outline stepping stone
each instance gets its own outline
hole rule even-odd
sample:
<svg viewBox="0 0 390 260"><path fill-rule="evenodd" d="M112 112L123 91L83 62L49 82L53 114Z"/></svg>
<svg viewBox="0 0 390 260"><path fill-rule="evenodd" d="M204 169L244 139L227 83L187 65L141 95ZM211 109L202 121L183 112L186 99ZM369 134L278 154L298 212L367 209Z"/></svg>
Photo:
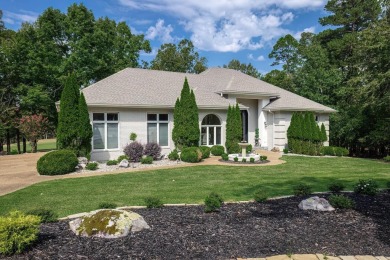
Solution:
<svg viewBox="0 0 390 260"><path fill-rule="evenodd" d="M326 259L324 258L326 257L322 254L316 254L316 255L318 258L320 260L340 260L340 258L338 257L332 256L328 256L327 254Z"/></svg>
<svg viewBox="0 0 390 260"><path fill-rule="evenodd" d="M293 256L292 254L292 259L295 260L318 260L317 256L313 254L294 254Z"/></svg>
<svg viewBox="0 0 390 260"><path fill-rule="evenodd" d="M291 258L286 255L277 255L275 256L267 257L266 260L291 260Z"/></svg>
<svg viewBox="0 0 390 260"><path fill-rule="evenodd" d="M358 260L377 260L374 256L368 255L357 255L354 257Z"/></svg>

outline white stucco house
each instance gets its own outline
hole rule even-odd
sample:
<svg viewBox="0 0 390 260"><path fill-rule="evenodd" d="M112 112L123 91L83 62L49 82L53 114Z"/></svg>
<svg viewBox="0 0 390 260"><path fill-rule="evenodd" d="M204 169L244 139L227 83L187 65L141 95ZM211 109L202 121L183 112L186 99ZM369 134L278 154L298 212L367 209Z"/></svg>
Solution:
<svg viewBox="0 0 390 260"><path fill-rule="evenodd" d="M132 131L138 135L137 140L142 143L153 142L158 142L166 154L175 148L171 136L173 125L173 113L175 102L179 96L186 76L190 86L194 91L199 111L199 127L201 131L200 144L210 146L218 144L224 145L225 141L227 109L229 104L234 105L238 102L242 112L243 130L243 138L253 145L255 144L255 129L259 128L260 146L266 149L277 147L281 150L287 146L287 139L286 134L293 111L311 111L315 113L318 124L324 123L327 132L329 128L329 114L335 112L335 110L265 82L234 70L222 68L211 68L200 74L191 74L131 68L127 68L104 79L82 90L85 96L93 129L92 152L91 156L93 160L103 160L114 159L123 153L123 149L129 142L129 136Z"/></svg>

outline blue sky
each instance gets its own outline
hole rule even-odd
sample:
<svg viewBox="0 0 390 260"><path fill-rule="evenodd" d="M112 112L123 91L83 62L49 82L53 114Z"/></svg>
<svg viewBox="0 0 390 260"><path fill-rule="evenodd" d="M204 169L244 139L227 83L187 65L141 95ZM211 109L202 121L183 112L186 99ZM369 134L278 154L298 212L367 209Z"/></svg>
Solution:
<svg viewBox="0 0 390 260"><path fill-rule="evenodd" d="M94 12L95 18L106 16L116 21L125 21L131 28L133 33L143 33L150 41L154 51L150 54L142 54L141 59L149 61L153 58L161 44L169 42L176 43L184 38L191 39L200 55L207 58L209 67L221 66L228 63L232 59L237 59L245 63L252 63L262 74L274 69L271 65L272 60L268 59L268 55L276 41L282 36L289 33L298 38L301 32L306 31L317 33L323 29L318 22L318 18L328 15L324 10L326 0L169 0L109 0L83 1L63 0L59 1L41 0L1 0L0 7L3 12L3 19L6 27L15 30L19 29L22 22L34 22L39 15L48 7L54 7L66 13L67 7L75 2L82 3Z"/></svg>

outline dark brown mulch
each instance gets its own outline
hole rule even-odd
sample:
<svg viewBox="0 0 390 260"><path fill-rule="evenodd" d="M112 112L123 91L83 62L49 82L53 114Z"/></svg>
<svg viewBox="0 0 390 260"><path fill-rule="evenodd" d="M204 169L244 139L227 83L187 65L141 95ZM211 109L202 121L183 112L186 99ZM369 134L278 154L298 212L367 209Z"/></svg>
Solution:
<svg viewBox="0 0 390 260"><path fill-rule="evenodd" d="M144 209L135 211L143 216L152 228L123 238L114 240L81 238L74 235L68 228L68 223L64 221L42 225L39 241L32 249L24 254L10 258L35 259L117 259L121 258L144 259L226 259L240 257L258 257L278 254L301 253L325 253L329 255L390 255L390 194L384 192L375 197L362 196L351 194L346 195L356 200L356 210L337 210L333 212L302 211L297 206L301 199L296 197L271 201L261 204L257 203L239 204L226 204L219 213L205 214L202 206L176 207L167 207L159 209Z"/></svg>
<svg viewBox="0 0 390 260"><path fill-rule="evenodd" d="M229 161L222 160L224 159L220 159L217 161L222 162L228 164L265 164L271 162L268 160L258 161L254 162L250 162L249 160L246 162L236 161L238 162L227 160Z"/></svg>

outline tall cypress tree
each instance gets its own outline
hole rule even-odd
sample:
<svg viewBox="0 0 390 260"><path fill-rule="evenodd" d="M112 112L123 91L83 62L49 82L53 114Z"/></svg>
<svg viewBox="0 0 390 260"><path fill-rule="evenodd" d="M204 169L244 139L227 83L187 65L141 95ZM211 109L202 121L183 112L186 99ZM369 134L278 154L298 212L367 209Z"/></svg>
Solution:
<svg viewBox="0 0 390 260"><path fill-rule="evenodd" d="M79 131L78 135L79 139L79 156L88 156L90 153L92 148L91 145L91 139L93 135L92 127L90 123L89 112L88 114L88 109L84 95L82 92L79 98L79 107L78 105L79 113Z"/></svg>
<svg viewBox="0 0 390 260"><path fill-rule="evenodd" d="M178 98L175 105L174 114L174 127L172 131L172 138L174 142L176 147L180 149L184 147L198 146L200 134L199 127L198 107L197 107L195 95L190 89L187 78L185 79L181 93L180 98Z"/></svg>
<svg viewBox="0 0 390 260"><path fill-rule="evenodd" d="M325 127L323 123L321 125L321 140L322 142L326 142L327 140L327 135Z"/></svg>
<svg viewBox="0 0 390 260"><path fill-rule="evenodd" d="M242 128L241 113L238 104L234 105L236 106L231 106L229 105L227 116L226 131L226 140L225 145L228 153L238 153L241 151L239 146L238 143L242 141Z"/></svg>
<svg viewBox="0 0 390 260"><path fill-rule="evenodd" d="M60 104L60 110L58 118L57 137L57 143L58 149L68 149L77 150L78 148L77 139L78 141L79 121L79 98L80 94L79 89L75 75L71 73L66 79L64 88L61 95Z"/></svg>

